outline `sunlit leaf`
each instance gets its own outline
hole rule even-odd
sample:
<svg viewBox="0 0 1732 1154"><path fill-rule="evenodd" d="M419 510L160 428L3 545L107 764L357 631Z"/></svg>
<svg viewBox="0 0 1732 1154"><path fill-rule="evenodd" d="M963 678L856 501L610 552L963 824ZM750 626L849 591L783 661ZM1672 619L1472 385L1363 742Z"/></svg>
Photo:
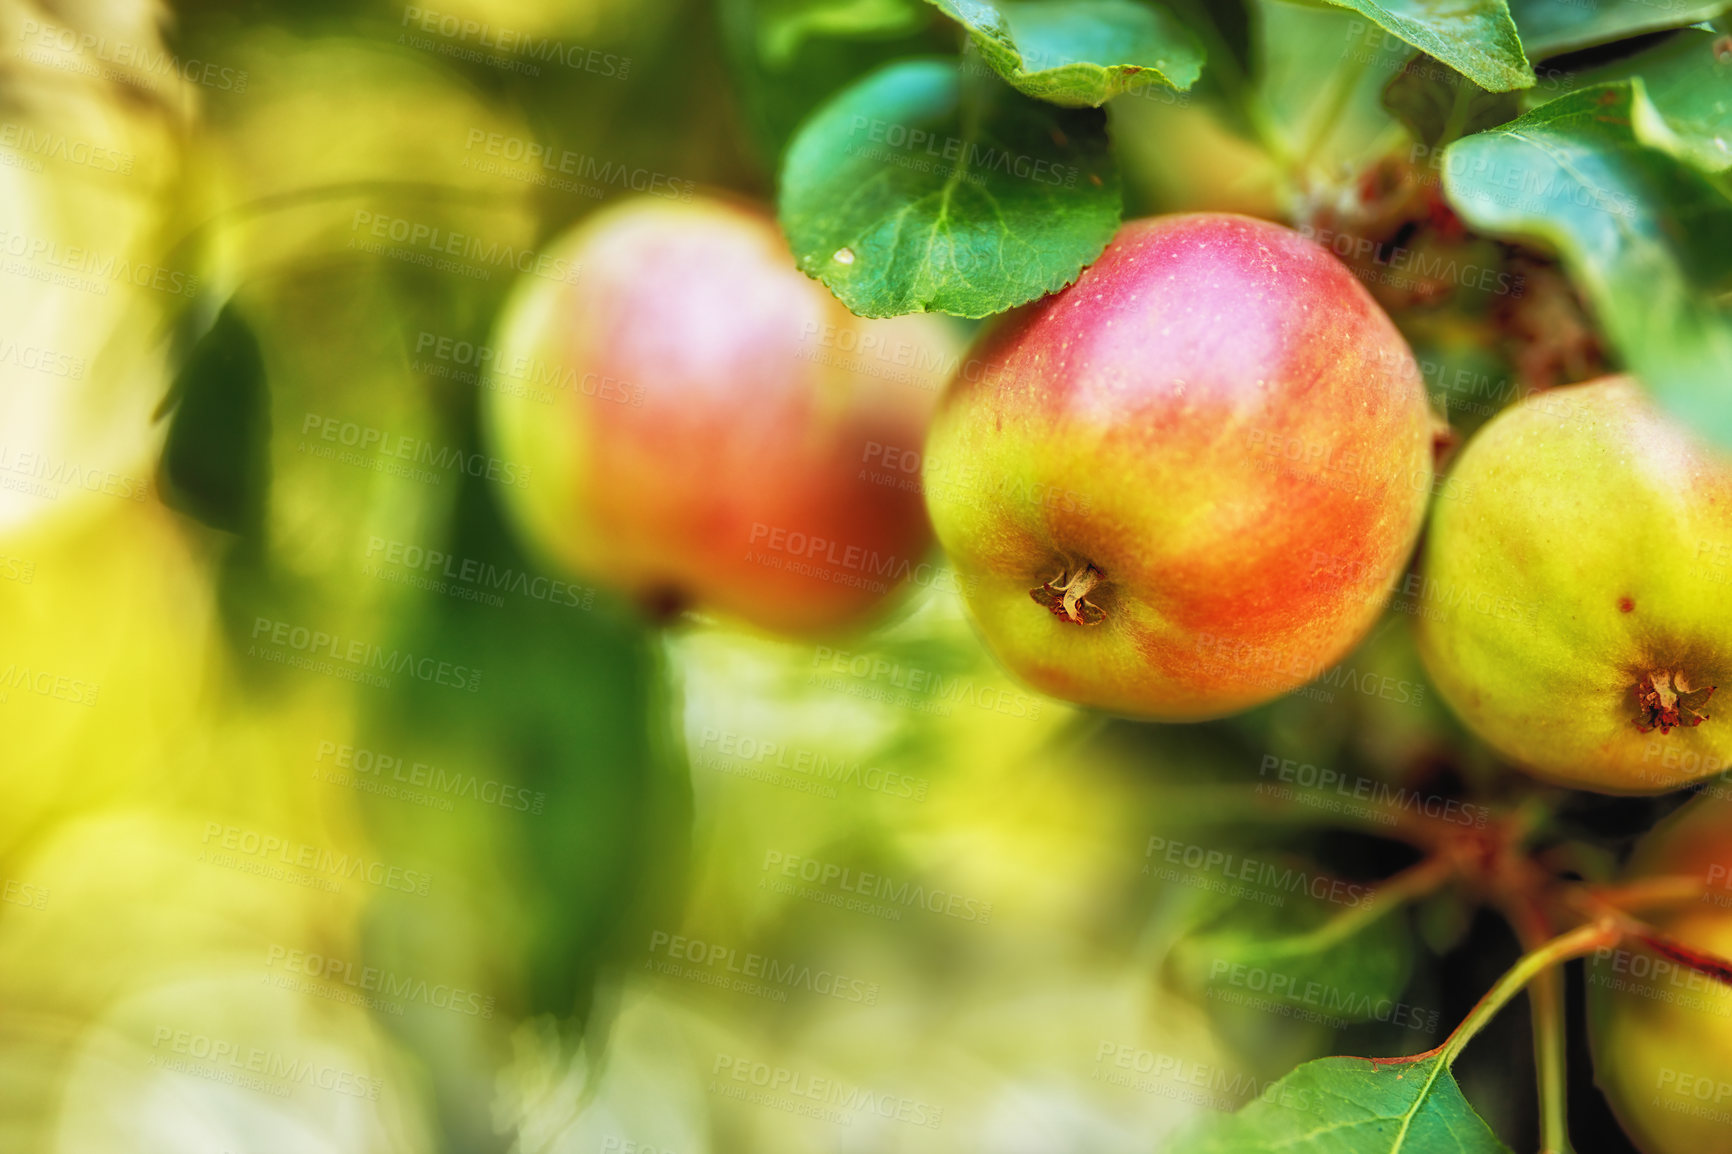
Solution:
<svg viewBox="0 0 1732 1154"><path fill-rule="evenodd" d="M1732 446L1732 390L1725 369L1732 361L1732 315L1714 300L1732 284L1732 202L1720 186L1666 154L1641 144L1633 123L1635 94L1630 84L1584 89L1547 104L1502 127L1456 142L1445 156L1445 188L1454 207L1473 226L1489 233L1534 239L1556 247L1624 360L1670 410L1709 437Z"/></svg>
<svg viewBox="0 0 1732 1154"><path fill-rule="evenodd" d="M1390 0L1381 4L1373 0L1329 0L1337 5L1359 13L1394 35L1450 66L1489 91L1504 91L1532 86L1535 79L1505 0L1469 0L1455 4L1446 0Z"/></svg>
<svg viewBox="0 0 1732 1154"><path fill-rule="evenodd" d="M1165 9L1130 0L929 0L969 30L984 60L1014 87L1031 96L1070 107L1098 106L1119 93L1154 83L1187 90L1200 74L1205 52L1188 29Z"/></svg>
<svg viewBox="0 0 1732 1154"><path fill-rule="evenodd" d="M807 122L789 150L782 176L779 215L802 270L820 280L858 315L881 317L929 310L980 318L1065 286L1103 249L1120 220L1120 179L1107 147L1104 115L1094 110L1065 111L1017 94L990 76L968 75L948 61L910 61L877 72L828 103Z"/></svg>
<svg viewBox="0 0 1732 1154"><path fill-rule="evenodd" d="M1175 1154L1264 1154L1276 1150L1293 1154L1510 1154L1508 1150L1466 1100L1442 1057L1434 1057L1410 1063L1381 1064L1357 1057L1331 1057L1305 1063L1268 1089L1259 1099L1204 1131L1194 1141L1178 1143Z"/></svg>

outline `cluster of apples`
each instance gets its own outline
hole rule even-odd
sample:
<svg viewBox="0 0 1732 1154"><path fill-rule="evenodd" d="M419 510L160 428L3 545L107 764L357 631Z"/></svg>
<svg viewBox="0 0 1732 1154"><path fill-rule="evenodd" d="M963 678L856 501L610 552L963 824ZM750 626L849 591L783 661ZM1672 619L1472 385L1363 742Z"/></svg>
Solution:
<svg viewBox="0 0 1732 1154"><path fill-rule="evenodd" d="M965 353L939 318L858 319L797 270L773 221L751 205L643 198L597 214L562 241L560 254L583 271L574 283L530 282L508 306L489 395L488 426L504 457L532 462L539 483L510 494L530 537L561 563L632 594L649 607L705 607L778 632L819 633L860 625L902 581L936 579L926 556L934 529L988 646L1017 675L1047 693L1116 714L1177 722L1226 715L1279 697L1343 659L1401 586L1429 673L1463 722L1509 760L1556 783L1614 793L1659 793L1732 766L1732 724L1710 724L1709 697L1732 673L1732 461L1697 443L1626 378L1611 378L1530 395L1478 432L1446 479L1433 474L1438 431L1418 365L1395 326L1343 264L1288 228L1241 216L1197 213L1129 222L1073 286L1004 317ZM1430 531L1419 571L1407 569L1429 509Z"/></svg>
<svg viewBox="0 0 1732 1154"><path fill-rule="evenodd" d="M693 606L783 633L818 634L860 626L906 581L944 582L964 593L984 641L1015 674L1047 693L1121 716L1194 721L1247 709L1299 687L1348 655L1400 588L1430 677L1462 722L1509 761L1553 783L1611 793L1662 793L1732 767L1732 721L1713 722L1708 701L1732 670L1732 461L1699 443L1624 377L1533 393L1481 428L1444 478L1433 469L1441 432L1416 361L1396 327L1343 264L1290 229L1242 216L1197 213L1129 222L1073 286L999 319L966 351L940 318L858 319L798 270L773 220L748 204L643 198L597 214L562 240L558 254L582 271L573 284L529 280L508 304L494 359L485 422L501 457L532 463L538 484L508 493L526 536L559 564L610 584L659 614ZM1676 1067L1673 1040L1690 1030L1674 1003L1610 979L1595 988L1594 1044L1631 1057L1602 1081L1627 1127L1651 1154L1700 1150L1700 1112L1670 1110L1647 1076ZM1732 866L1732 806L1705 798L1651 835L1637 872L1685 864L1709 885ZM1683 930L1711 946L1732 940L1732 887L1724 905L1696 912ZM928 557L934 531L954 571L945 578ZM1416 572L1409 564L1429 511L1429 534Z"/></svg>

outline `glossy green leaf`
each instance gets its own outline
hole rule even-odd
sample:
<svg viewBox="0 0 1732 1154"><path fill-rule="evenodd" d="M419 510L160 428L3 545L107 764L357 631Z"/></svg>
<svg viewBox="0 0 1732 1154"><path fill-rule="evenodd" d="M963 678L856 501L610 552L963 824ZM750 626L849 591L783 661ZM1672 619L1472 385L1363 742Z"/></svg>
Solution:
<svg viewBox="0 0 1732 1154"><path fill-rule="evenodd" d="M804 125L788 151L781 179L780 219L802 270L826 284L854 313L875 318L930 310L979 318L1031 300L1071 282L1104 247L1120 221L1119 175L1107 147L1104 114L1096 110L1064 110L1020 95L987 74L969 74L950 61L903 62L873 74L827 103Z"/></svg>
<svg viewBox="0 0 1732 1154"><path fill-rule="evenodd" d="M1154 83L1185 90L1199 77L1205 52L1190 31L1168 11L1132 0L930 0L935 6L968 29L983 58L1007 81L1027 95L1069 107L1098 106L1119 93Z"/></svg>
<svg viewBox="0 0 1732 1154"><path fill-rule="evenodd" d="M1510 0L1510 9L1524 45L1533 58L1538 59L1627 38L1633 35L1684 26L1713 16L1725 7L1725 0L1600 0L1596 4L1579 0Z"/></svg>
<svg viewBox="0 0 1732 1154"><path fill-rule="evenodd" d="M1732 53L1716 49L1721 40L1714 32L1686 28L1650 50L1583 75L1577 88L1627 80L1636 83L1632 121L1637 139L1707 172L1722 172L1732 167Z"/></svg>
<svg viewBox="0 0 1732 1154"><path fill-rule="evenodd" d="M1361 14L1390 33L1453 68L1488 91L1504 91L1531 86L1536 82L1505 0L1365 0L1329 0L1335 4Z"/></svg>
<svg viewBox="0 0 1732 1154"><path fill-rule="evenodd" d="M1636 91L1626 83L1582 90L1548 103L1497 129L1457 141L1445 156L1445 188L1454 207L1473 227L1489 233L1543 241L1558 250L1626 365L1681 419L1721 444L1732 445L1732 316L1716 299L1732 287L1732 201L1721 186L1667 154L1641 144L1634 123Z"/></svg>
<svg viewBox="0 0 1732 1154"><path fill-rule="evenodd" d="M1358 1057L1331 1057L1304 1063L1238 1112L1212 1123L1190 1141L1177 1143L1174 1154L1265 1154L1277 1150L1287 1154L1511 1154L1468 1103L1442 1057L1411 1062L1382 1064Z"/></svg>

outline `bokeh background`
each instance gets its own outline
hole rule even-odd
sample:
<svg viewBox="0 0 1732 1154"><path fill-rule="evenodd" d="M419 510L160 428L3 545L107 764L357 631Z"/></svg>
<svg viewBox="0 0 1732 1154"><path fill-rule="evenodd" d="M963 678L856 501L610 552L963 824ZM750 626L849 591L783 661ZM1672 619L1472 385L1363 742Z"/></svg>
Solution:
<svg viewBox="0 0 1732 1154"><path fill-rule="evenodd" d="M1329 1052L1407 1053L1437 1042L1517 951L1504 931L1442 895L1340 944L1328 1004L1280 993L1304 973L1238 958L1239 937L1211 931L1228 908L1288 928L1319 923L1360 887L1412 861L1375 834L1338 831L1342 779L1449 799L1488 778L1421 677L1407 630L1424 597L1399 593L1368 642L1307 689L1235 720L1195 727L1140 726L1083 715L1011 682L979 646L940 558L863 633L801 644L691 614L659 626L586 576L550 571L511 527L477 418L488 383L477 359L519 274L516 257L429 260L427 237L463 233L492 253L533 254L602 205L686 189L769 201L779 152L812 106L881 59L957 47L956 31L913 0L434 0L438 7L358 0L0 0L0 1058L0 1150L65 1154L270 1152L1155 1151L1196 1119L1243 1104L1300 1060ZM1132 213L1208 205L1276 215L1274 178L1231 128L1171 93L1120 99L1111 110ZM1375 96L1407 57L1337 11L1254 3L1270 39L1366 57L1328 116L1306 112L1316 79L1285 65L1267 74L1278 132L1305 143L1317 171L1334 171L1385 146L1393 126ZM1467 1093L1508 1140L1532 1142L1525 1010L1516 1005L1457 1067ZM373 433L433 446L437 468L392 471L358 444ZM1605 1108L1578 1095L1580 1148L1619 1148ZM1330 885L1245 885L1229 875L1250 860ZM354 642L403 658L388 675L328 656ZM429 551L499 581L422 581ZM1479 334L1455 332L1458 359L1497 356ZM1604 828L1635 831L1650 814L1627 808ZM557 179L529 158L580 157ZM1507 380L1507 363L1465 378Z"/></svg>

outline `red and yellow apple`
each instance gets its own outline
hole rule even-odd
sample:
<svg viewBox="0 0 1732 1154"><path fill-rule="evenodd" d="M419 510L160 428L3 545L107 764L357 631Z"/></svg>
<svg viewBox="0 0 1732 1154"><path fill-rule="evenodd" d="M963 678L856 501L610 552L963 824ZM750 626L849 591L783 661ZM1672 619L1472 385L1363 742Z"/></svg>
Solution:
<svg viewBox="0 0 1732 1154"><path fill-rule="evenodd" d="M1426 540L1418 631L1421 657L1441 694L1467 726L1507 758L1549 782L1610 793L1658 793L1732 767L1732 723L1714 719L1710 699L1732 676L1732 459L1707 447L1654 405L1634 380L1607 378L1532 395L1497 415L1468 443L1453 471L1450 490L1460 499L1438 502Z"/></svg>
<svg viewBox="0 0 1732 1154"><path fill-rule="evenodd" d="M1596 1079L1625 1130L1644 1154L1700 1154L1732 1148L1732 989L1685 958L1633 944L1599 951L1587 973L1589 1031ZM1698 899L1643 916L1670 940L1669 945L1708 964L1732 956L1732 803L1718 790L1675 813L1643 837L1631 865L1631 880L1673 877L1697 880L1702 888Z"/></svg>
<svg viewBox="0 0 1732 1154"><path fill-rule="evenodd" d="M1392 322L1337 259L1289 229L1247 217L1197 213L1129 222L1074 285L1011 315L989 331L947 391L934 418L925 465L929 512L987 643L1013 672L1055 696L1123 714L1178 721L1224 715L1272 699L1314 678L1363 638L1410 555L1431 489L1434 421L1414 359Z"/></svg>
<svg viewBox="0 0 1732 1154"><path fill-rule="evenodd" d="M888 453L917 455L938 389L959 358L947 323L934 316L862 321L800 272L770 217L754 208L703 198L690 201L643 197L600 212L553 245L553 266L577 270L568 281L525 277L508 304L492 357L484 422L497 456L529 467L528 482L503 488L530 541L555 561L659 608L695 604L775 630L804 633L847 627L869 615L900 580L922 571L931 539L917 486L873 469Z"/></svg>

